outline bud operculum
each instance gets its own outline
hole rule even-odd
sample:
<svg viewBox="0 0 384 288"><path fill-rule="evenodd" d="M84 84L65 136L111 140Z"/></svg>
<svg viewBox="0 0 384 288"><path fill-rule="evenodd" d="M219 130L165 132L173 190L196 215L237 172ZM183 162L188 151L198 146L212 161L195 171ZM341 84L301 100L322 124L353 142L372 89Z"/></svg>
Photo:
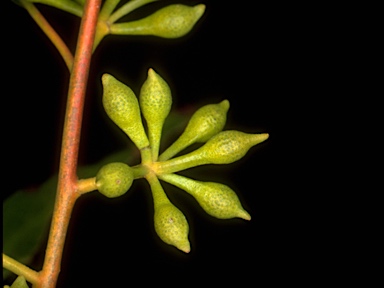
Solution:
<svg viewBox="0 0 384 288"><path fill-rule="evenodd" d="M252 218L249 214L242 206L235 192L229 187L221 183L197 181L186 177L174 174L166 174L159 177L162 178L161 179L182 189L193 196L205 211L205 212L214 217L221 219L228 219L238 217L249 221Z"/></svg>
<svg viewBox="0 0 384 288"><path fill-rule="evenodd" d="M238 131L231 130L221 132L213 137L203 146L199 149L200 153L205 154L204 158L210 163L215 164L228 164L236 161L242 158L248 151L252 147L266 140L270 136L267 134L250 134Z"/></svg>
<svg viewBox="0 0 384 288"><path fill-rule="evenodd" d="M205 10L205 5L201 4L191 7L180 4L173 4L159 10L145 18L135 21L123 23L116 23L111 26L111 34L134 35L151 35L166 38L176 38L181 37L187 34L201 17Z"/></svg>
<svg viewBox="0 0 384 288"><path fill-rule="evenodd" d="M103 93L103 105L105 110L108 115L130 138L139 149L142 149L150 145L143 126L138 102L137 98L132 90L127 86L110 75L105 73L102 77L102 82L104 90Z"/></svg>
<svg viewBox="0 0 384 288"><path fill-rule="evenodd" d="M159 237L166 243L174 246L180 250L186 253L190 253L190 244L188 238L189 227L186 219L182 212L171 203L161 205L155 208L154 222L155 230Z"/></svg>
<svg viewBox="0 0 384 288"><path fill-rule="evenodd" d="M148 126L148 135L153 155L152 154L153 162L157 160L160 144L162 129L164 122L170 111L172 104L172 98L170 89L168 85L153 69L149 69L148 76L141 89L139 99L141 110Z"/></svg>

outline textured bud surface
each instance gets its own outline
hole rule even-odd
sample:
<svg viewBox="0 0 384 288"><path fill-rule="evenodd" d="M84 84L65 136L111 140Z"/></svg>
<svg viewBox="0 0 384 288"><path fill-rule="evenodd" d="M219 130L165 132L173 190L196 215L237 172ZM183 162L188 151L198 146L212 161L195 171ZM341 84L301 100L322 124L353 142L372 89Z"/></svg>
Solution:
<svg viewBox="0 0 384 288"><path fill-rule="evenodd" d="M96 184L100 193L110 198L118 197L126 193L126 192L131 186L134 179L133 172L131 168L127 164L123 163L116 162L114 163L110 163L102 167L98 172L96 176Z"/></svg>
<svg viewBox="0 0 384 288"><path fill-rule="evenodd" d="M230 105L228 100L224 100L218 104L213 104L207 105L198 110L195 115L192 116L190 124L188 124L186 130L194 131L198 136L196 140L198 142L205 142L218 133L224 128L226 121L226 115Z"/></svg>
<svg viewBox="0 0 384 288"><path fill-rule="evenodd" d="M266 133L262 134L249 134L233 130L226 131L223 131L215 135L201 147L187 154L162 162L153 163L152 169L159 175L172 173L201 165L210 164L228 164L236 161L242 158L248 151L251 147L264 141L270 136Z"/></svg>
<svg viewBox="0 0 384 288"><path fill-rule="evenodd" d="M249 221L252 217L243 208L236 194L232 189L225 185L220 183L196 181L176 174L166 174L159 177L162 178L161 179L174 185L184 190L193 196L205 211L212 216L221 219L226 219L238 217Z"/></svg>
<svg viewBox="0 0 384 288"><path fill-rule="evenodd" d="M160 144L162 128L165 120L169 113L172 105L172 98L170 89L168 85L153 69L149 69L148 76L141 89L139 99L141 110L145 119L147 122L149 139L153 155L153 160L156 162Z"/></svg>
<svg viewBox="0 0 384 288"><path fill-rule="evenodd" d="M221 132L210 139L205 145L201 147L199 152L205 154L204 158L208 160L211 164L228 164L236 161L242 158L248 151L251 147L264 141L268 138L268 134L249 134L238 131L231 130Z"/></svg>
<svg viewBox="0 0 384 288"><path fill-rule="evenodd" d="M155 230L161 239L166 243L174 246L180 250L186 253L190 253L190 244L188 238L189 227L186 219L182 212L172 204L168 203L155 208L155 212L154 219Z"/></svg>
<svg viewBox="0 0 384 288"><path fill-rule="evenodd" d="M104 74L102 77L102 82L104 90L103 93L103 105L106 112L111 119L126 133L139 149L149 146L149 142L144 129L141 118L140 110L137 98L132 90L127 86L108 74Z"/></svg>
<svg viewBox="0 0 384 288"><path fill-rule="evenodd" d="M117 23L112 25L110 30L112 34L139 35L152 35L167 38L176 38L181 37L188 33L193 27L203 14L205 10L205 5L201 4L192 7L180 4L173 4L159 10L145 18L135 21L123 23Z"/></svg>
<svg viewBox="0 0 384 288"><path fill-rule="evenodd" d="M168 85L153 69L149 69L148 73L148 77L142 86L139 97L140 105L143 114L146 120L150 123L158 122L162 125L165 119L168 115L170 111L172 104L172 100L171 93L170 89Z"/></svg>
<svg viewBox="0 0 384 288"><path fill-rule="evenodd" d="M223 129L226 122L226 115L229 108L229 100L224 100L218 104L211 104L203 106L194 113L189 121L185 130L182 134L158 159L162 161L169 159L187 147L191 145L196 142L205 142L218 133Z"/></svg>
<svg viewBox="0 0 384 288"><path fill-rule="evenodd" d="M181 211L170 202L163 189L157 177L153 174L148 174L147 179L151 187L154 204L154 222L155 230L159 237L166 243L174 246L185 253L190 253L190 245L188 239L189 226L185 217Z"/></svg>

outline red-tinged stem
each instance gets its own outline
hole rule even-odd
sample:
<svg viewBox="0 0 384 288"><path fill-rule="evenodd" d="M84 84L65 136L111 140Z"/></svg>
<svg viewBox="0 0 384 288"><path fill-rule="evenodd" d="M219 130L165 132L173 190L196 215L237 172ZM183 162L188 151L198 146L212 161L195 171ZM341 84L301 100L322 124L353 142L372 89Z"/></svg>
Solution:
<svg viewBox="0 0 384 288"><path fill-rule="evenodd" d="M84 8L84 12L80 28L77 47L70 79L65 120L64 125L61 155L59 171L59 178L55 205L43 268L40 273L39 282L33 287L40 288L55 288L60 269L63 250L68 226L70 218L75 202L79 196L77 184L77 168L80 137L84 102L87 82L98 15L101 3L101 0L87 0Z"/></svg>

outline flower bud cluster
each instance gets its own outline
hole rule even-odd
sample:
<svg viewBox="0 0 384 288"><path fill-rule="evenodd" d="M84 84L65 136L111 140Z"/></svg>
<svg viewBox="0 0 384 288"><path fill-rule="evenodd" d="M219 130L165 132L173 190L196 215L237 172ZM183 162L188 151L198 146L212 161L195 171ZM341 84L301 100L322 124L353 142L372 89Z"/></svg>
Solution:
<svg viewBox="0 0 384 288"><path fill-rule="evenodd" d="M190 244L188 240L189 226L186 218L182 212L171 203L163 189L159 179L178 187L193 196L205 212L218 219L241 218L249 221L252 217L242 206L235 192L228 186L220 183L199 181L176 174L176 172L204 164L227 164L238 160L244 156L252 146L264 141L268 138L268 134L249 134L234 130L222 131L225 125L227 112L230 105L228 100L224 100L217 104L206 105L197 110L192 116L184 131L177 140L160 154L160 147L163 125L170 111L172 103L171 91L165 80L152 69L148 69L148 76L141 89L139 97L127 86L109 74L104 74L102 78L103 88L103 105L108 116L121 128L140 150L142 161L140 165L132 167L122 163L111 163L101 168L96 178L100 192L109 197L116 197L125 193L131 185L133 180L139 178L145 178L150 185L154 203L154 224L156 233L166 243L174 246L187 253L190 251ZM179 156L173 157L195 142L204 144L192 152ZM146 126L142 122L141 115L145 118Z"/></svg>

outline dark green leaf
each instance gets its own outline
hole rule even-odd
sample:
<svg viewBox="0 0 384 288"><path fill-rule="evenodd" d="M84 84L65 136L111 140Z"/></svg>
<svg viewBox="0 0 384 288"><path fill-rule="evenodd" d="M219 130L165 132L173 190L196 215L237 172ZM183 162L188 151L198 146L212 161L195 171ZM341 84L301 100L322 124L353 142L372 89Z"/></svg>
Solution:
<svg viewBox="0 0 384 288"><path fill-rule="evenodd" d="M53 177L46 182L36 191L18 191L13 194L4 201L3 206L3 252L15 259L23 263L29 263L44 239L48 230L54 202L57 177ZM8 275L3 271L3 279Z"/></svg>

